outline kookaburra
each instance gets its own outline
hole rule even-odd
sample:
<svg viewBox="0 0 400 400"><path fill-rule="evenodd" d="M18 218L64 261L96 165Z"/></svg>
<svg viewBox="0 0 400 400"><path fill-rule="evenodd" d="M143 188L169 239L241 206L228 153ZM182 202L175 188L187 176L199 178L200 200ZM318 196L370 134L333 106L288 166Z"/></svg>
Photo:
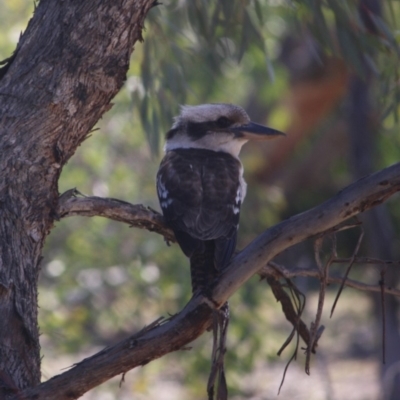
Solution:
<svg viewBox="0 0 400 400"><path fill-rule="evenodd" d="M161 163L157 176L157 190L160 203L166 223L174 232L181 249L190 260L193 292L199 290L207 295L211 295L212 283L218 275L228 264L235 249L239 219L240 209L246 194L246 184L243 178L243 167L239 159L239 153L243 145L249 140L261 141L285 135L278 131L252 122L243 108L230 104L204 104L196 106L182 106L180 115L176 117L173 126L166 134L165 155Z"/></svg>

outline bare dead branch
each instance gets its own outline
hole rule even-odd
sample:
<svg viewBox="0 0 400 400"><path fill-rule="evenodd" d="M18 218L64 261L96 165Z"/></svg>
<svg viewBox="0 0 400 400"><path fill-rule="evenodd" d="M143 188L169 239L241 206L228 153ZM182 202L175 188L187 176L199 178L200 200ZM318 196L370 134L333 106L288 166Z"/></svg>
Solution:
<svg viewBox="0 0 400 400"><path fill-rule="evenodd" d="M330 316L331 318L333 314L337 303L342 291L348 277L348 275L351 269L358 254L362 241L364 237L364 230L362 229L357 243L352 256L349 264L343 277L341 284L334 301L331 310Z"/></svg>
<svg viewBox="0 0 400 400"><path fill-rule="evenodd" d="M283 386L286 376L288 369L292 361L296 359L297 355L297 351L299 344L299 337L297 334L297 339L296 348L292 355L286 364L284 370L281 381L278 391L278 396L280 393L281 389Z"/></svg>
<svg viewBox="0 0 400 400"><path fill-rule="evenodd" d="M297 313L295 310L289 296L285 291L282 284L274 277L270 276L267 276L266 279L268 283L271 288L273 293L276 300L281 303L282 310L286 318L292 325L294 329L288 338L285 342L280 349L277 354L280 355L292 339L296 330L299 333L305 343L309 343L309 332L306 324L302 321L301 316L304 306L305 301L302 302L301 307ZM262 273L259 274L262 276Z"/></svg>
<svg viewBox="0 0 400 400"><path fill-rule="evenodd" d="M186 343L190 342L202 334L210 325L213 312L213 304L203 297L199 296L190 301L180 314L172 317L162 324L159 318L148 327L132 336L112 346L106 348L90 357L83 360L67 371L62 373L35 387L27 389L20 394L22 399L49 400L66 400L77 399L90 389L99 385L114 376L125 373L131 369L145 364L170 352L178 350ZM18 397L10 397L14 400Z"/></svg>
<svg viewBox="0 0 400 400"><path fill-rule="evenodd" d="M386 362L386 309L385 304L386 306L385 297L385 278L386 268L382 268L381 271L381 278L379 282L379 283L381 290L381 305L382 311L381 309L382 315L382 363L385 364Z"/></svg>
<svg viewBox="0 0 400 400"><path fill-rule="evenodd" d="M75 216L84 216L88 217L99 216L128 224L133 227L149 230L161 234L169 242L175 242L175 238L171 229L167 228L164 222L163 216L159 213L149 208L142 205L134 205L121 200L110 198L103 198L94 196L88 197L83 195L75 189L71 189L60 196L56 215L60 218Z"/></svg>
<svg viewBox="0 0 400 400"><path fill-rule="evenodd" d="M320 235L314 242L314 247L315 259L318 267L320 284L319 287L318 303L316 315L314 322L311 323L310 330L310 337L308 345L306 349L306 354L305 371L309 376L310 372L311 351L315 350L316 342L320 336L320 326L325 298L328 278L329 274L329 268L332 263L332 261L337 254L336 247L336 236L334 233L330 235L332 243L331 255L323 267L322 261L320 256L324 239L324 235ZM321 326L322 330L325 327Z"/></svg>
<svg viewBox="0 0 400 400"><path fill-rule="evenodd" d="M250 243L243 251L236 255L226 270L224 270L214 291L213 296L214 301L221 304L230 296L245 282L267 264L273 258L287 248L316 235L335 227L344 221L356 215L380 204L400 189L400 162L383 170L361 179L344 189L331 199L312 209L292 217L267 230Z"/></svg>
<svg viewBox="0 0 400 400"><path fill-rule="evenodd" d="M390 260L384 260L375 258L367 257L358 257L354 260L354 264L372 264L385 265L389 266L390 265L400 265L400 261ZM344 263L348 264L351 260L353 258L337 258L332 262L335 263Z"/></svg>
<svg viewBox="0 0 400 400"><path fill-rule="evenodd" d="M282 284L274 277L268 276L266 279L271 288L276 300L281 303L282 309L287 320L293 325L293 329L277 353L278 357L291 342L296 333L296 343L294 351L290 358L286 364L279 388L278 395L284 383L288 368L293 360L296 360L299 347L299 337L301 336L307 344L309 341L309 333L306 324L300 319L305 306L305 296L298 290L296 286L292 284L290 280L286 280L292 294L297 300L295 303L297 309L297 313L294 309L293 304L289 296L284 289ZM303 296L303 302L301 299Z"/></svg>
<svg viewBox="0 0 400 400"><path fill-rule="evenodd" d="M280 265L274 262L269 262L267 266L263 267L259 273L261 276L265 277L269 275L276 277L280 277L291 278L298 276L306 277L319 278L319 271L316 269L308 269L293 267L288 267ZM365 284L361 282L350 279L347 279L345 285L346 286L362 291L374 293L381 293L381 288L379 284L375 285ZM390 295L397 297L400 297L400 290L393 288L385 287L385 294ZM343 278L330 276L327 279L328 284L340 284ZM271 267L272 264L275 267Z"/></svg>

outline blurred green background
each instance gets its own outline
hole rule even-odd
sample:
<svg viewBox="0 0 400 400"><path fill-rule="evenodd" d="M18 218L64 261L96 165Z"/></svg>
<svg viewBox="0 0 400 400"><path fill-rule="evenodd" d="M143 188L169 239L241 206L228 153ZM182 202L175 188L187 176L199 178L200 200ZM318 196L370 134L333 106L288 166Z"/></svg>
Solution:
<svg viewBox="0 0 400 400"><path fill-rule="evenodd" d="M145 42L136 44L125 86L114 100L114 106L101 120L89 140L85 141L63 170L59 184L60 193L74 187L84 194L117 198L159 209L155 188L155 175L162 155L163 137L179 110L179 104L198 104L208 102L230 102L242 105L253 120L287 132L289 138L259 146L247 145L242 154L249 190L241 215L238 249L242 248L265 229L283 219L317 205L363 175L398 161L400 150L398 118L400 96L399 79L400 3L396 1L281 1L197 0L185 1L167 1L150 11L146 24ZM40 282L40 319L44 381L88 355L133 333L160 316L178 312L191 296L188 262L176 245L168 247L158 235L104 219L72 217L57 223L47 240ZM310 377L304 374L304 356L290 365L279 399L359 399L400 398L400 384L396 377L396 366L400 361L398 306L396 299L387 298L387 364L381 366L381 306L378 298L346 288L332 319L328 314L338 287L331 287L328 293L323 320L326 329L313 362ZM231 399L276 399L285 365L293 351L293 346L277 357L277 352L291 330L266 283L255 277L230 299L232 319L228 337L227 376ZM117 378L85 395L84 399L203 399L210 365L211 335L206 334L193 343L191 350L174 353L127 374L121 388ZM396 197L377 210L362 217L366 234L360 254L385 259L399 259L400 208ZM34 9L34 3L21 0L0 0L0 61L10 56ZM288 266L315 268L312 246L310 242L301 244L281 255L277 261ZM307 297L304 321L309 324L315 316L319 282L300 278L294 281ZM374 284L379 282L382 265L356 265L350 277ZM355 229L338 235L339 256L350 257L361 230ZM386 285L395 286L399 280L396 266L386 266ZM331 273L340 276L345 267L337 264Z"/></svg>

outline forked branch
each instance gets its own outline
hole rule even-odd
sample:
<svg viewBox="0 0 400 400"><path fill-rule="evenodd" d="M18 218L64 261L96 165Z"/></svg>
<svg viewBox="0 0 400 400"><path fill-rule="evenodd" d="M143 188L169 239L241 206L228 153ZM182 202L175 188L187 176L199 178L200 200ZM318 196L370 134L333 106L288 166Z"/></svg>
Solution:
<svg viewBox="0 0 400 400"><path fill-rule="evenodd" d="M329 230L346 220L381 203L400 190L400 163L359 180L351 185L326 202L306 212L293 217L265 231L237 255L218 280L213 292L213 302L201 296L193 298L181 312L164 323L159 324L100 352L87 359L60 375L56 376L36 387L29 389L10 398L14 400L18 398L42 400L48 400L56 398L60 400L75 399L92 388L118 374L122 374L139 365L143 365L170 352L180 349L199 336L211 325L212 311L216 304L221 305L242 285L253 275L261 271L268 276L268 268L262 269L280 252L308 238ZM133 206L115 199L83 198L74 197L72 192L60 199L58 214L60 218L73 215L98 215L110 218L136 226L134 221L143 221L146 228L162 233L168 240L172 240L171 232L164 226L161 216L156 213L141 206ZM385 293L399 295L399 291L385 288ZM352 286L352 281L347 280L345 285ZM276 271L272 268L271 276L276 276ZM99 208L94 207L94 203L103 205ZM333 278L326 277L328 284ZM145 225L150 221L150 226Z"/></svg>

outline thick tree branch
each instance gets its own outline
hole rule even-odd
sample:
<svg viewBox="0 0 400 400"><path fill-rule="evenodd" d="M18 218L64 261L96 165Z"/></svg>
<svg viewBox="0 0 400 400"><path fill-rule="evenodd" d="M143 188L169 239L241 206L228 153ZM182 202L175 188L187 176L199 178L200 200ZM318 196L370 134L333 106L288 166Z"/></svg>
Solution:
<svg viewBox="0 0 400 400"><path fill-rule="evenodd" d="M235 257L227 270L219 279L214 290L214 299L221 305L252 275L258 272L268 275L267 264L275 255L289 247L309 237L328 230L355 215L379 204L395 193L400 190L400 163L359 180L351 185L326 202L306 212L293 217L267 230L244 249ZM56 398L60 400L75 399L95 386L114 376L125 372L137 366L145 364L169 352L176 351L202 334L211 323L214 304L203 297L199 296L192 299L182 312L164 323L143 331L82 361L71 369L34 388L21 392L25 399L48 400ZM108 216L130 224L136 217L137 209L127 207L124 203L120 214L117 207L113 206L111 214L103 210L87 209L89 203L79 200L71 203L60 200L59 216L78 215L95 215ZM152 211L144 209L139 210L157 225L157 231L164 231L162 220L152 219ZM399 295L399 291L391 289L391 294ZM346 284L355 286L348 280ZM134 215L126 216L130 211ZM271 271L272 276L277 273ZM313 275L309 270L307 274ZM106 203L110 200L104 199Z"/></svg>
<svg viewBox="0 0 400 400"><path fill-rule="evenodd" d="M124 373L135 367L144 365L166 354L180 349L183 345L192 341L203 333L210 325L212 317L212 309L209 301L200 296L192 299L180 313L164 322L157 320L153 327L147 328L113 346L107 348L75 365L68 371L56 376L36 387L26 390L11 399L16 400L23 398L23 400L70 400L78 398L88 391L116 375Z"/></svg>
<svg viewBox="0 0 400 400"><path fill-rule="evenodd" d="M292 217L267 230L259 236L234 258L229 266L223 273L213 293L213 300L222 305L239 287L277 255L286 249L308 238L328 230L338 225L344 221L356 215L380 204L392 195L400 190L400 162L361 179L344 189L331 199L312 209Z"/></svg>
<svg viewBox="0 0 400 400"><path fill-rule="evenodd" d="M89 197L84 196L75 189L71 189L64 193L60 196L57 211L58 218L74 216L84 216L88 217L99 216L126 223L133 227L145 229L159 233L169 242L175 242L173 231L165 226L163 216L159 213L149 208L142 205L133 205L121 200L110 198L102 198L94 196Z"/></svg>
<svg viewBox="0 0 400 400"><path fill-rule="evenodd" d="M277 278L277 268L282 276L286 278L297 276L308 276L318 278L318 271L314 270L280 266L275 265L275 269L267 266L268 262L283 250L312 236L328 230L338 225L342 222L381 203L393 194L400 190L400 162L392 166L359 180L341 191L335 197L308 211L293 217L269 229L257 238L235 257L216 289L214 300L218 299L218 303L222 304L226 299L220 301L218 297L226 289L230 292L232 288L231 283L240 286L242 281L261 271L263 276L269 275ZM86 216L102 216L162 234L169 241L174 242L174 236L171 230L165 226L162 216L158 213L141 205L132 205L120 200L95 197L77 197L79 192L73 189L65 193L60 197L57 211L60 218L77 215ZM367 291L380 292L380 287L348 280L347 286ZM387 288L386 293L397 296L400 292L393 288ZM337 283L341 278L328 277L328 283Z"/></svg>

